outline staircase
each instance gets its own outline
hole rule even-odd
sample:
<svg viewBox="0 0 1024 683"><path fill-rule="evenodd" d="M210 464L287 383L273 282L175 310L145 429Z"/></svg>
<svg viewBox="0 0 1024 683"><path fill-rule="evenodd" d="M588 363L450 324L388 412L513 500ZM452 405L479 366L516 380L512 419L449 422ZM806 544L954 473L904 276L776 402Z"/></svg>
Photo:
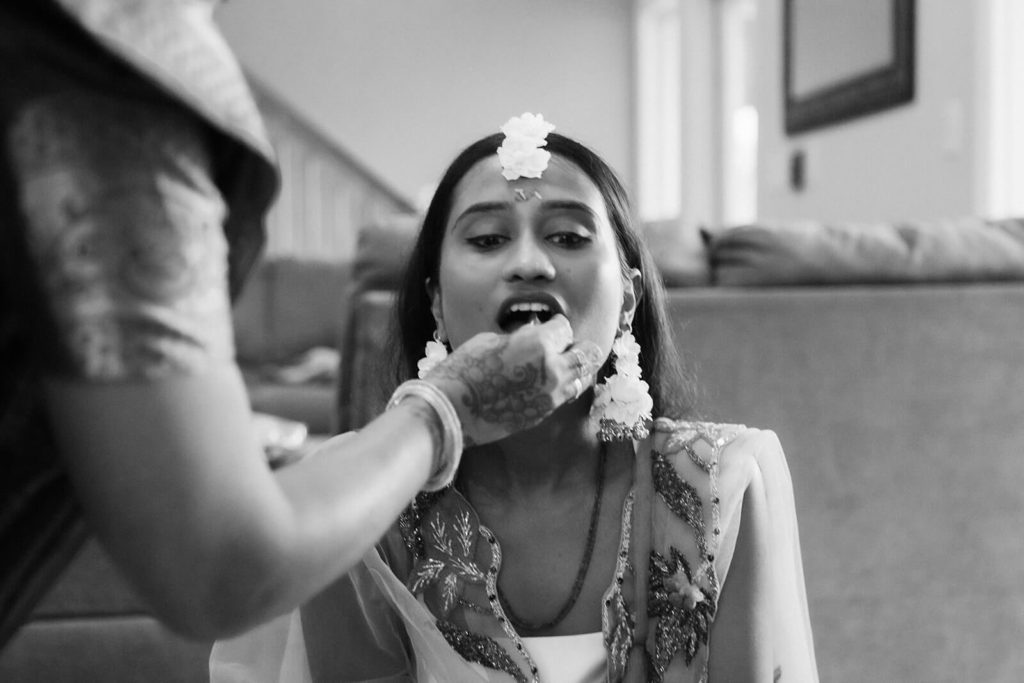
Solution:
<svg viewBox="0 0 1024 683"><path fill-rule="evenodd" d="M412 204L381 180L351 155L302 117L295 108L250 75L249 81L276 151L282 176L281 191L267 219L268 238L266 252L267 257L288 256L336 261L353 259L358 231L362 226L380 222L397 213L413 212Z"/></svg>

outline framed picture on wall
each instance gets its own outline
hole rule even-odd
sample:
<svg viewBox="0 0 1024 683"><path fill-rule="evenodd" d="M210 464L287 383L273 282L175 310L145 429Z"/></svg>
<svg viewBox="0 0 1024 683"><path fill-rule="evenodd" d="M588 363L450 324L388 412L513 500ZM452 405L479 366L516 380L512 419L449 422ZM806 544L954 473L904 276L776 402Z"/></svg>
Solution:
<svg viewBox="0 0 1024 683"><path fill-rule="evenodd" d="M783 28L784 48L783 71L786 133L792 134L810 130L869 114L911 101L914 95L914 0L783 0Z"/></svg>

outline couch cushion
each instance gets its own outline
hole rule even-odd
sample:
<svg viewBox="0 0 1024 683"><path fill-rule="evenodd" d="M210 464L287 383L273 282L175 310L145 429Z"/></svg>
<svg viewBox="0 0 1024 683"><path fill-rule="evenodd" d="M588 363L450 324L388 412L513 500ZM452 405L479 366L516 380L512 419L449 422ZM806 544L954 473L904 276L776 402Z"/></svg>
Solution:
<svg viewBox="0 0 1024 683"><path fill-rule="evenodd" d="M172 633L149 616L87 617L83 618L34 621L23 627L0 654L0 679L6 683L77 683L99 681L106 683L136 683L140 681L167 683L191 683L208 680L208 660L212 644L188 641Z"/></svg>
<svg viewBox="0 0 1024 683"><path fill-rule="evenodd" d="M1020 333L1024 286L1018 282L962 285L687 289L669 292L670 317L678 344L688 355L706 392L703 407L708 418L773 428L782 440L793 481L808 596L821 681L926 681L937 683L1024 681L1024 655L1017 644L1024 633L1024 539L1018 530L1024 511L1022 444L1024 431L1024 337Z"/></svg>
<svg viewBox="0 0 1024 683"><path fill-rule="evenodd" d="M254 379L250 376L246 381L252 410L283 418L302 422L312 434L330 434L335 432L335 418L336 392L334 384L310 383L292 384Z"/></svg>
<svg viewBox="0 0 1024 683"><path fill-rule="evenodd" d="M353 301L352 318L346 339L346 351L342 360L340 379L338 386L338 427L341 432L361 428L382 411L395 384L390 347L382 342L389 339L396 294L392 291L372 290L358 294Z"/></svg>
<svg viewBox="0 0 1024 683"><path fill-rule="evenodd" d="M34 617L49 619L90 616L131 615L148 614L148 608L115 567L107 554L94 539L90 539L84 545L62 576L34 611Z"/></svg>
<svg viewBox="0 0 1024 683"><path fill-rule="evenodd" d="M705 245L696 229L684 225L678 220L664 220L644 223L642 234L660 274L665 287L670 288L679 287L702 286L710 283L711 275Z"/></svg>
<svg viewBox="0 0 1024 683"><path fill-rule="evenodd" d="M1024 218L987 221L975 217L942 221L882 223L828 223L810 222L765 223L735 227L716 232L705 232L714 284L730 286L916 282L941 282L1024 279Z"/></svg>
<svg viewBox="0 0 1024 683"><path fill-rule="evenodd" d="M347 311L351 281L351 265L347 263L290 258L267 259L255 269L234 308L234 323L237 356L242 364L278 363L287 362L314 347L337 348Z"/></svg>
<svg viewBox="0 0 1024 683"><path fill-rule="evenodd" d="M405 271L406 264L419 231L421 220L421 216L410 214L398 214L386 221L364 226L358 235L353 277L356 291L366 291L376 289L397 290Z"/></svg>
<svg viewBox="0 0 1024 683"><path fill-rule="evenodd" d="M422 217L415 215L396 215L387 221L366 226L359 232L354 269L355 289L359 291L378 290L397 290L410 253L420 228ZM705 247L696 230L687 229L676 220L647 222L642 229L642 234L666 287L696 286L710 284L710 274Z"/></svg>

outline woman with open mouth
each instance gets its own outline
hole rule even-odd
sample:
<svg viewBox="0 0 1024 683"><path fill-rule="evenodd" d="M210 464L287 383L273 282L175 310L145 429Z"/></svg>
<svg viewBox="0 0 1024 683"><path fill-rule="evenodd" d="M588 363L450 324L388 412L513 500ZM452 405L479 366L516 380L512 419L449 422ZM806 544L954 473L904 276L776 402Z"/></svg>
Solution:
<svg viewBox="0 0 1024 683"><path fill-rule="evenodd" d="M448 485L419 495L362 565L295 614L246 639L218 646L214 660L243 666L274 641L281 656L260 680L401 681L550 681L561 683L608 681L817 681L789 472L779 443L773 432L695 421L666 317L660 279L631 219L625 192L612 170L590 149L557 133L539 116L524 114L462 152L452 163L434 195L413 251L397 308L400 384L391 405L429 385L442 388L464 376L494 377L493 388L566 381L564 366L499 376L489 367L454 369L436 362L478 333L493 333L494 344L547 321L565 321L572 332L572 399L531 428L479 445L464 440L461 460ZM470 413L484 405L503 423L518 415L527 424L546 409L525 391L496 406L486 400L488 381L464 398Z"/></svg>

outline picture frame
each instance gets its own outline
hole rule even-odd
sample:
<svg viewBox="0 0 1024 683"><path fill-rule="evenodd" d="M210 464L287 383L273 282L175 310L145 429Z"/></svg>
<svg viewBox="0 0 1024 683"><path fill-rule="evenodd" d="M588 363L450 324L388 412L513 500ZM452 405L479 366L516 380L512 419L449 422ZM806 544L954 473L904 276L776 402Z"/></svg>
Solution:
<svg viewBox="0 0 1024 683"><path fill-rule="evenodd" d="M831 0L783 0L783 78L786 133L791 135L835 124L900 105L913 100L915 80L915 0L858 0L844 3Z"/></svg>

